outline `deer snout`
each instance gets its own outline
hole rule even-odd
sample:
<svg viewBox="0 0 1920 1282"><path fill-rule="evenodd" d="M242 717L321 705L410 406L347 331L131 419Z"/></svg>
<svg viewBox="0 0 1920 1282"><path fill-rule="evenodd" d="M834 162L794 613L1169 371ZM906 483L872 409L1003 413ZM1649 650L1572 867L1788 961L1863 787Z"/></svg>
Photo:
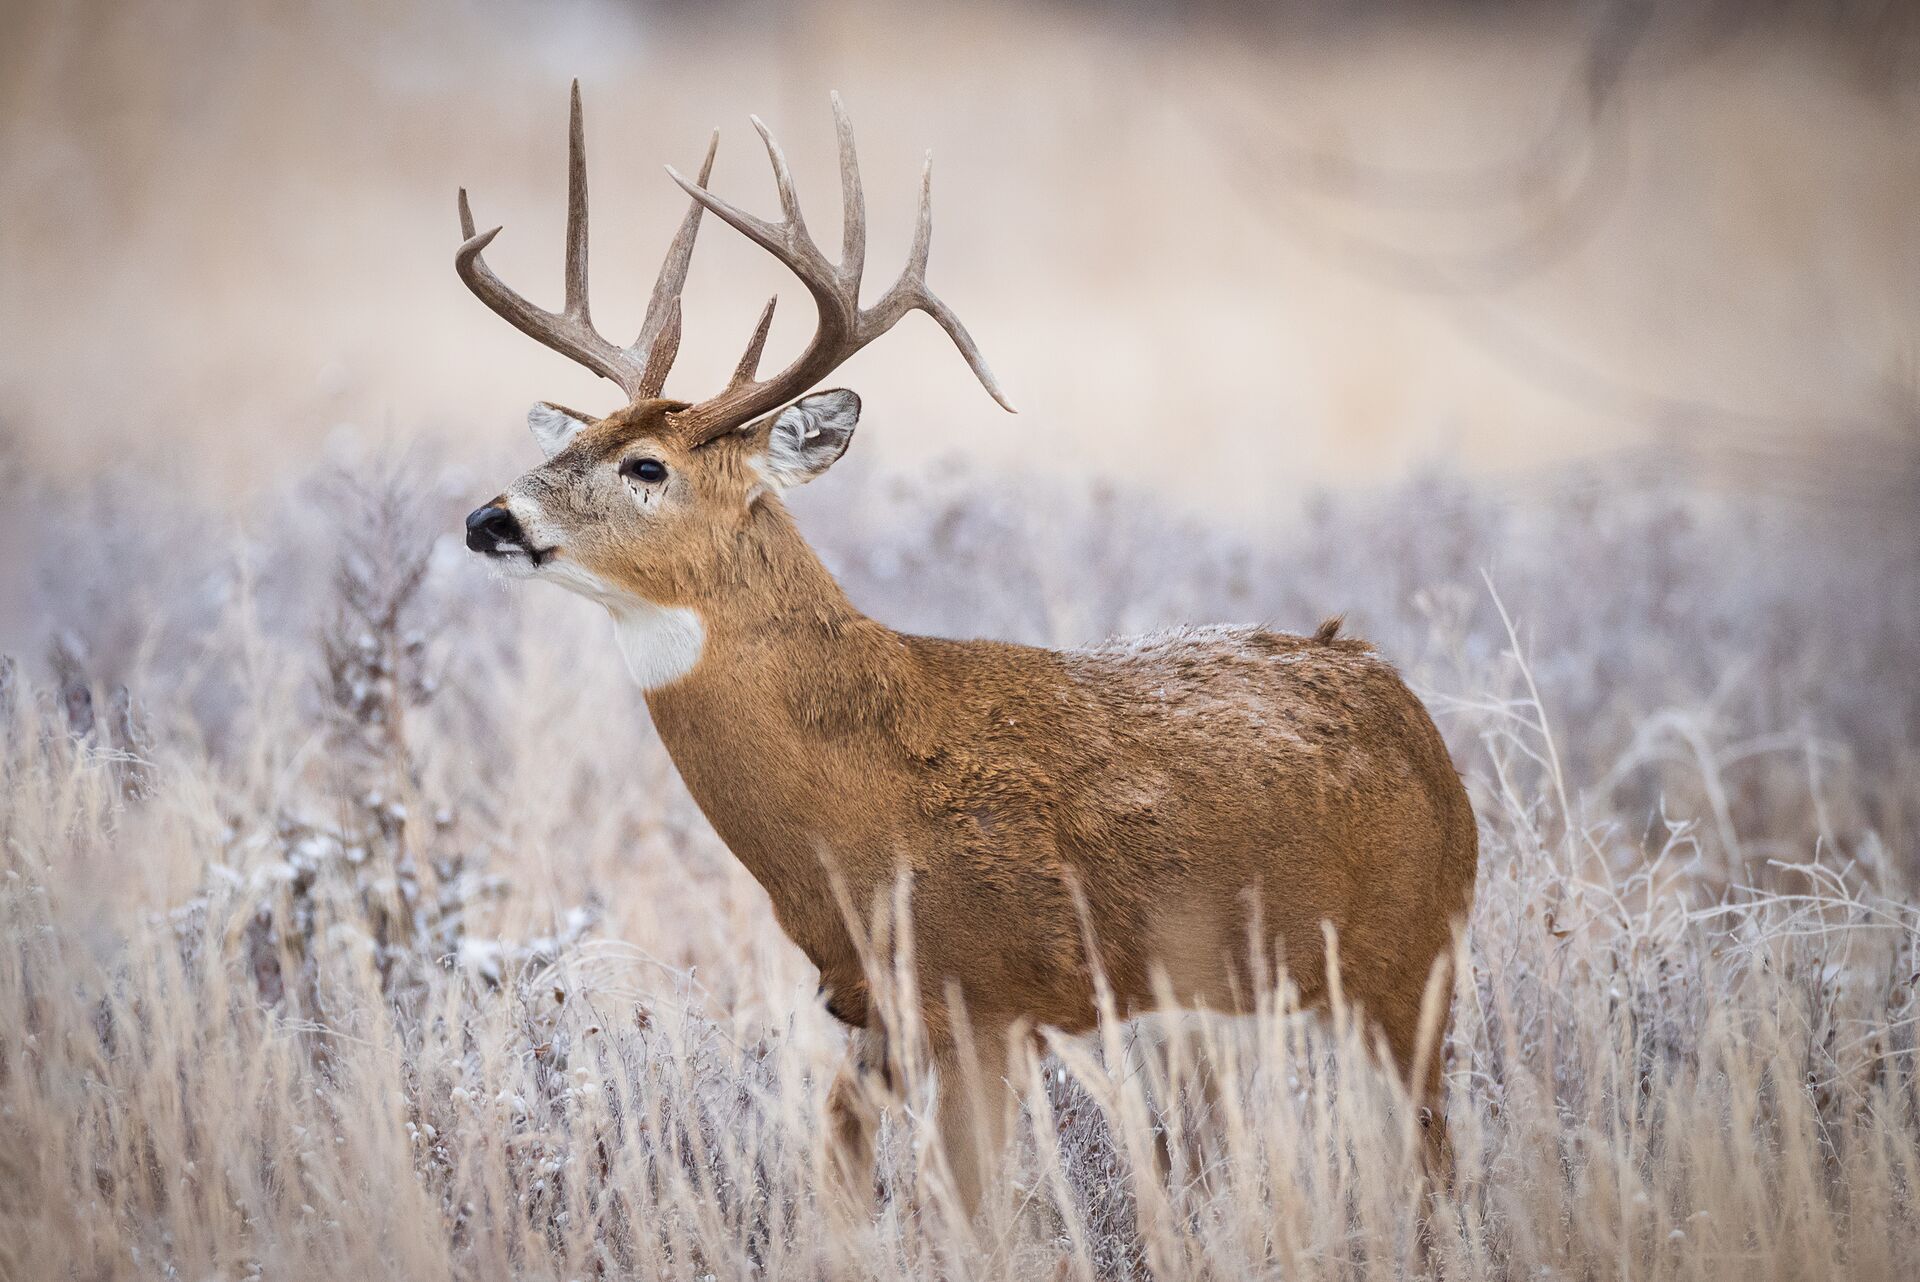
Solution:
<svg viewBox="0 0 1920 1282"><path fill-rule="evenodd" d="M466 543L471 550L485 554L496 554L504 550L527 551L524 533L516 517L504 506L491 502L473 511L466 519Z"/></svg>

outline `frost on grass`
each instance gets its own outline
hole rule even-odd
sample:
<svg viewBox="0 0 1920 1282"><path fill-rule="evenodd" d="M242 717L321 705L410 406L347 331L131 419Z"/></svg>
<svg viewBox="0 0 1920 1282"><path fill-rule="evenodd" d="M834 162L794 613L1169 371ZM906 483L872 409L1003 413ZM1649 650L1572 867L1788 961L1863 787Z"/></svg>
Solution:
<svg viewBox="0 0 1920 1282"><path fill-rule="evenodd" d="M969 1234L947 1215L927 1137L925 1081L888 1118L872 1224L843 1234L824 1210L820 1115L842 1041L759 893L702 824L649 731L601 620L557 592L505 592L474 573L454 538L462 494L420 468L297 484L227 543L207 516L146 511L126 492L7 496L46 505L26 602L47 633L0 681L0 1275L24 1277L1122 1277L1396 1276L1899 1277L1918 1252L1919 805L1920 551L1907 528L1874 515L1584 476L1517 497L1430 475L1386 496L1319 499L1288 536L1241 538L1116 494L870 477L803 516L859 603L903 627L1069 644L1211 618L1306 630L1334 611L1401 665L1436 710L1475 795L1484 860L1446 1061L1461 1183L1422 1214L1410 1116L1347 1020L1300 1018L1276 991L1256 1019L1109 1030L1023 1067L1022 1118L993 1211Z"/></svg>

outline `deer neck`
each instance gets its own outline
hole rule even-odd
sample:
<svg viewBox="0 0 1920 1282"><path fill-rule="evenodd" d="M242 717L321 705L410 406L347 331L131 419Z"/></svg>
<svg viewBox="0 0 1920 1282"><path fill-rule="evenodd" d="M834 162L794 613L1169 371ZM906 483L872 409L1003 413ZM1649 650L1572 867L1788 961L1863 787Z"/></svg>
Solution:
<svg viewBox="0 0 1920 1282"><path fill-rule="evenodd" d="M863 884L887 840L873 829L876 791L898 775L901 757L920 736L914 725L919 680L906 639L857 611L776 500L763 500L754 510L729 578L699 609L699 657L681 676L646 692L657 731L691 793L726 844L768 890L784 923L803 945L838 929L827 869ZM832 921L798 922L818 906Z"/></svg>

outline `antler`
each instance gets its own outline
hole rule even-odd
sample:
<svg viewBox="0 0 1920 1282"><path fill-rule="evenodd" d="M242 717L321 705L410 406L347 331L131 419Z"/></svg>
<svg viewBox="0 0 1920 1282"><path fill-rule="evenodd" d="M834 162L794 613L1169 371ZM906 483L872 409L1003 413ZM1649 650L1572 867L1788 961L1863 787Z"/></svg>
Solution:
<svg viewBox="0 0 1920 1282"><path fill-rule="evenodd" d="M840 264L830 262L806 229L784 153L759 117L751 118L768 151L783 212L781 222L769 222L745 212L706 189L707 174L695 184L668 165L668 174L699 203L773 255L799 278L814 298L819 319L813 340L788 367L767 380L755 379L777 298L769 301L728 386L718 395L671 416L696 444L714 439L804 393L914 309L926 312L946 331L984 387L1004 409L1013 410L958 316L927 287L925 276L931 233L931 154L923 170L916 231L908 262L898 279L873 307L863 310L858 303L865 253L865 210L852 127L837 92L831 97L838 138L843 200L843 250Z"/></svg>
<svg viewBox="0 0 1920 1282"><path fill-rule="evenodd" d="M577 79L572 84L569 145L569 195L565 268L565 303L557 314L535 306L505 285L482 260L481 254L502 229L497 226L477 236L464 187L459 191L459 216L464 239L455 256L456 270L475 295L500 316L532 338L618 384L633 400L659 395L679 346L681 321L680 294L685 281L704 205L693 200L668 250L653 291L640 334L632 345L621 349L600 335L591 323L587 293L588 261L587 190L580 88ZM717 149L718 133L713 133L701 171L701 183L708 181Z"/></svg>

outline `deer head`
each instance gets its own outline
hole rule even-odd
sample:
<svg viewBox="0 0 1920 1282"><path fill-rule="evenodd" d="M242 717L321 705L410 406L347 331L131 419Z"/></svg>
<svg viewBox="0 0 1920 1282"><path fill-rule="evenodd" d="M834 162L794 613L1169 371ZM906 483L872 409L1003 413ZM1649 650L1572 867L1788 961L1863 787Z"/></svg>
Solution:
<svg viewBox="0 0 1920 1282"><path fill-rule="evenodd" d="M458 198L463 240L454 260L461 278L484 303L523 332L619 385L629 403L602 419L544 401L531 409L528 424L547 459L467 519L467 545L510 576L545 579L601 602L617 613L657 620L672 649L698 643L699 614L705 599L729 582L757 505L777 504L779 492L818 476L847 450L860 413L860 398L845 389L806 394L847 359L916 309L942 325L994 399L1011 410L962 323L927 287L925 276L931 231L930 158L923 174L916 232L908 263L895 283L868 309L858 303L865 255L865 211L852 128L837 95L832 98L839 142L844 232L840 262L831 262L807 232L784 154L764 124L753 118L773 166L783 217L771 223L741 210L706 189L719 136L712 138L697 182L667 170L692 199L655 284L640 334L631 346L619 348L598 333L590 318L587 294L587 195L580 91L572 91L564 305L558 313L535 307L500 281L480 257L501 228L477 234L464 189ZM817 331L788 367L763 380L757 371L777 300L768 301L728 384L715 396L694 404L661 395L682 335L680 297L703 212L708 210L775 256L806 286L817 308Z"/></svg>

